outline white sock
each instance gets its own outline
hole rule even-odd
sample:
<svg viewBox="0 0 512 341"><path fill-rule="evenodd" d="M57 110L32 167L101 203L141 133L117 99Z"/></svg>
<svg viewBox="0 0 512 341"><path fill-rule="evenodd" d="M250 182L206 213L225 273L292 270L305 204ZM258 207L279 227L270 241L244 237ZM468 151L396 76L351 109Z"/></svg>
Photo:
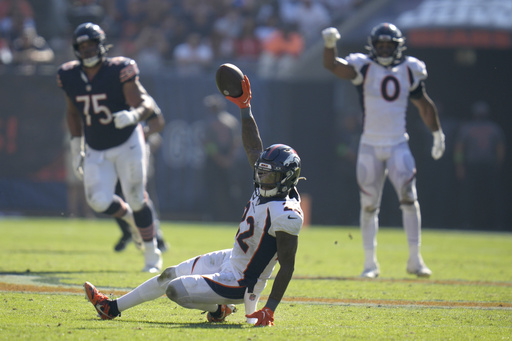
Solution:
<svg viewBox="0 0 512 341"><path fill-rule="evenodd" d="M169 281L160 284L158 281L159 276L155 276L128 293L117 299L118 308L120 312L145 302L156 299L164 295Z"/></svg>
<svg viewBox="0 0 512 341"><path fill-rule="evenodd" d="M416 200L413 205L401 205L402 214L404 229L406 233L409 247L409 251L410 259L419 261L420 257L421 233L421 216L419 204Z"/></svg>
<svg viewBox="0 0 512 341"><path fill-rule="evenodd" d="M360 224L364 250L365 254L365 269L373 266L377 263L376 252L377 240L376 238L378 230L378 215L379 209L372 212L368 212L364 210L361 210L360 217Z"/></svg>
<svg viewBox="0 0 512 341"><path fill-rule="evenodd" d="M156 238L153 238L153 240L148 242L144 242L144 247L145 253L152 254L150 255L154 254L157 247L157 245Z"/></svg>

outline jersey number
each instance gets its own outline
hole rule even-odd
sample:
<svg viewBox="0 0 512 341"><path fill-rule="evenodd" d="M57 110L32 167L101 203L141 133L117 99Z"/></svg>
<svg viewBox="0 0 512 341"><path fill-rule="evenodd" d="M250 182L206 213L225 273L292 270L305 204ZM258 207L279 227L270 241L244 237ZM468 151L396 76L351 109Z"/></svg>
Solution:
<svg viewBox="0 0 512 341"><path fill-rule="evenodd" d="M92 120L90 112L92 106L92 114L99 114L104 113L105 117L99 119L100 124L109 124L112 120L112 114L108 107L99 103L101 101L107 101L107 95L103 93L104 94L98 94L77 96L76 99L77 102L83 102L83 113L85 118L85 122L88 127L92 124Z"/></svg>
<svg viewBox="0 0 512 341"><path fill-rule="evenodd" d="M254 219L252 216L248 216L250 217L247 217L246 221L249 226L249 230L246 231L242 233L238 233L236 237L236 239L241 249L246 253L249 248L249 246L245 243L244 239L246 239L252 237L254 233Z"/></svg>
<svg viewBox="0 0 512 341"><path fill-rule="evenodd" d="M382 97L386 100L390 102L395 100L398 98L400 91L400 85L398 81L395 77L391 76L386 76L383 80L381 84L381 91ZM390 81L393 85L394 86L390 87L394 89L394 93L390 94L389 95L388 85Z"/></svg>

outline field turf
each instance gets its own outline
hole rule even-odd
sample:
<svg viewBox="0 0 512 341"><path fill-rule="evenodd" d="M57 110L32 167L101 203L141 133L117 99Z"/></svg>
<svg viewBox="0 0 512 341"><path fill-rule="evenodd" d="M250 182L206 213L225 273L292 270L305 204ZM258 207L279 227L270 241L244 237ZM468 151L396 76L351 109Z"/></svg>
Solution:
<svg viewBox="0 0 512 341"><path fill-rule="evenodd" d="M512 233L504 233L424 229L422 252L426 263L434 273L430 279L422 279L406 274L407 246L404 231L398 228L380 228L378 254L382 276L374 280L359 279L364 257L358 227L309 226L301 232L294 277L275 315L275 326L270 328L256 328L246 324L242 306L222 324L209 324L201 311L185 309L164 297L135 307L124 312L121 317L111 321L100 320L91 304L85 300L82 286L85 281L91 282L103 292L118 297L153 276L139 271L143 268L143 256L131 243L123 253L113 252L113 246L121 234L112 219L85 220L61 218L1 218L0 223L0 340L292 340L510 340L512 336ZM170 266L200 254L231 247L237 228L236 224L162 222L162 229L172 248L164 255L164 266ZM270 280L259 304L263 306L272 284Z"/></svg>

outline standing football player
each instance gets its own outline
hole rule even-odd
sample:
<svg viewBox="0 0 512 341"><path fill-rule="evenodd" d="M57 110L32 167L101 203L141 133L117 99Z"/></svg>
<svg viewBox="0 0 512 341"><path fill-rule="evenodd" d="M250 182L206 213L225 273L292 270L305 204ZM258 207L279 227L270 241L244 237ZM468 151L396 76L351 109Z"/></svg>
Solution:
<svg viewBox="0 0 512 341"><path fill-rule="evenodd" d="M432 157L437 160L443 155L445 148L445 139L440 123L436 106L426 92L424 82L428 76L424 62L410 56L403 55L405 39L399 29L391 23L383 23L374 27L368 39L368 54L353 53L344 59L337 57L336 43L341 36L336 28L330 27L322 31L325 46L323 56L323 66L341 79L351 80L359 92L362 100L364 116L364 127L360 142L356 169L357 179L360 189L360 225L365 255L364 269L361 277L376 278L380 273L376 255L378 217L384 183L388 176L399 198L403 224L409 247L409 257L406 269L408 273L427 278L433 273L425 264L420 253L421 237L421 218L415 183L416 166L414 158L409 147L405 120L408 98L415 105L424 123L433 135Z"/></svg>
<svg viewBox="0 0 512 341"><path fill-rule="evenodd" d="M272 145L264 150L257 125L251 111L250 101L251 95L249 80L246 75L242 82L243 94L238 98L226 97L240 107L243 144L249 161L254 170L254 180L255 191L246 206L235 239L233 248L204 254L167 268L161 274L150 279L127 294L115 300L110 300L87 281L84 285L86 294L102 319L112 319L119 316L121 312L141 303L158 298L165 294L169 299L186 308L207 311L207 321L212 322L223 322L227 316L236 311L234 305L244 303L246 316L249 322L264 326L273 325L274 313L284 294L293 274L299 234L303 220L303 213L300 206L300 198L296 189L301 169L301 161L296 151L287 145L279 144ZM256 311L257 302L277 262L281 265L264 308Z"/></svg>
<svg viewBox="0 0 512 341"><path fill-rule="evenodd" d="M139 81L139 72L136 62L128 58L122 57L108 58L106 54L109 46L105 45L106 37L104 32L98 25L91 23L83 23L76 28L73 35L73 48L78 60L67 62L60 67L58 73L58 85L65 91L67 107L66 111L68 127L71 134L71 149L75 174L83 180L87 202L94 211L106 214L116 218L122 218L137 228L143 241L145 262L143 272L160 273L162 266L162 257L156 243L152 212L148 204L146 188L147 175L146 150L143 129L140 123L155 113L156 105ZM114 193L118 178L126 198L126 202Z"/></svg>

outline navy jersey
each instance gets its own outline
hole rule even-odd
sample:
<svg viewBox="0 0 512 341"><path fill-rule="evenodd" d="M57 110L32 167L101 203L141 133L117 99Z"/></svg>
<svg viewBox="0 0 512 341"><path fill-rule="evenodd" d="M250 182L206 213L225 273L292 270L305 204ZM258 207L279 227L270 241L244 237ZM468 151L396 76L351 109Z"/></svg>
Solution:
<svg viewBox="0 0 512 341"><path fill-rule="evenodd" d="M78 61L71 61L64 64L59 68L57 78L58 85L63 89L79 111L83 122L85 140L88 146L97 150L105 150L122 144L129 138L136 126L131 125L121 129L116 129L112 114L122 110L129 110L129 106L126 102L123 92L123 83L137 79L139 72L136 61L123 57L106 58L94 79L89 81Z"/></svg>

